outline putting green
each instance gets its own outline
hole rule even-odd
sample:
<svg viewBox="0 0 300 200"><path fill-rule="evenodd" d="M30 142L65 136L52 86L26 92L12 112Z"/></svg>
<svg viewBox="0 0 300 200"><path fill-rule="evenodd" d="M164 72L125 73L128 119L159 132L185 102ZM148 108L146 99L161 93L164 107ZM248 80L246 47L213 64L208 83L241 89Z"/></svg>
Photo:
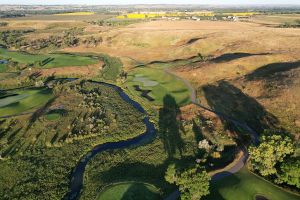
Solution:
<svg viewBox="0 0 300 200"><path fill-rule="evenodd" d="M16 90L11 92L16 94L15 96L11 96L4 98L0 99L0 116L15 115L20 114L31 109L38 107L46 103L49 99L53 97L53 95L51 89L45 88L40 88L36 89L34 89Z"/></svg>
<svg viewBox="0 0 300 200"><path fill-rule="evenodd" d="M295 195L291 193L287 192L276 186L250 173L247 169L243 168L241 171L212 184L212 188L209 196L204 199L213 200L219 199L230 200L236 199L241 200L252 200L256 198L254 197L258 194L265 197L271 200L299 200L300 196Z"/></svg>
<svg viewBox="0 0 300 200"><path fill-rule="evenodd" d="M165 73L163 70L143 67L144 68L139 68L135 69L129 73L128 79L126 83L130 91L136 95L141 96L141 91L137 91L134 86L138 85L140 89L145 90L149 90L148 95L154 99L153 103L156 105L162 106L164 97L169 94L169 95L173 96L177 104L181 106L185 105L190 103L190 91L182 81L169 74Z"/></svg>
<svg viewBox="0 0 300 200"><path fill-rule="evenodd" d="M160 197L159 191L156 187L150 184L137 182L125 182L123 183L119 183L111 185L105 188L100 194L97 199L98 200L149 200L162 200L161 195Z"/></svg>
<svg viewBox="0 0 300 200"><path fill-rule="evenodd" d="M83 66L92 64L96 64L98 61L97 59L85 56L76 55L68 54L50 54L46 55L38 54L29 54L24 52L10 51L7 50L3 48L0 48L0 58L8 59L12 59L13 61L18 62L24 64L28 64L41 63L41 64L40 68L51 68L55 67L76 66Z"/></svg>

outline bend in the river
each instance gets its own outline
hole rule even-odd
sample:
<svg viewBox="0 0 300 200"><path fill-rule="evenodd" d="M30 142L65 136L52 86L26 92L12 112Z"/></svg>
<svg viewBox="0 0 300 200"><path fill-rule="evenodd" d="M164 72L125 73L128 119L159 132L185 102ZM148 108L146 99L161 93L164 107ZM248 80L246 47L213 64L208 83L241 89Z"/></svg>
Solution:
<svg viewBox="0 0 300 200"><path fill-rule="evenodd" d="M83 183L83 177L86 165L95 155L101 152L108 150L127 148L133 146L139 145L154 138L156 134L156 131L153 123L151 123L148 116L147 116L142 120L146 126L146 131L142 134L136 137L123 141L113 142L109 142L95 146L92 150L83 157L72 172L69 192L64 199L70 200L79 199L80 193ZM118 86L103 82L91 81L90 82L96 83L110 87L117 91L123 100L132 105L136 109L140 112L146 114L146 112L140 104L133 100Z"/></svg>

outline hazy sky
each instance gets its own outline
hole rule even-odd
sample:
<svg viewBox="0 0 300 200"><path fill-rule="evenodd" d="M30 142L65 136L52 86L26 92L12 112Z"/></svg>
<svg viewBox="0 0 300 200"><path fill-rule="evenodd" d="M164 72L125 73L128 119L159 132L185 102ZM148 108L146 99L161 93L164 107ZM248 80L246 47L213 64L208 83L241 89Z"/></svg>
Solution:
<svg viewBox="0 0 300 200"><path fill-rule="evenodd" d="M118 4L299 4L300 6L300 0L0 0L0 4L55 4L97 4L101 5Z"/></svg>

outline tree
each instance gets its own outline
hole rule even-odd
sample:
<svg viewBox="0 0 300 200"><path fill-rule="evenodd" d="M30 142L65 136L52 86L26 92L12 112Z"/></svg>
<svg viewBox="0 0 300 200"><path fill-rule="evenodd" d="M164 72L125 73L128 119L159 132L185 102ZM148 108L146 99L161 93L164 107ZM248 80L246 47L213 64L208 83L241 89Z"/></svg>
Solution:
<svg viewBox="0 0 300 200"><path fill-rule="evenodd" d="M210 178L206 171L198 165L195 166L190 168L184 169L177 169L175 164L171 164L168 168L165 175L165 180L170 183L175 184L179 187L179 191L181 192L181 199L184 200L199 200L200 198L209 194L209 184Z"/></svg>
<svg viewBox="0 0 300 200"><path fill-rule="evenodd" d="M262 176L266 176L270 175L277 174L277 169L275 168L275 164L283 162L284 158L288 155L292 154L294 152L294 148L291 139L288 137L284 137L280 135L270 135L268 136L262 136L262 140L260 145L257 147L250 147L249 150L250 158L250 162L253 168L254 169L259 171L259 172Z"/></svg>
<svg viewBox="0 0 300 200"><path fill-rule="evenodd" d="M276 180L277 183L286 183L290 185L297 186L295 187L300 188L300 160L298 159L296 160L289 160L288 162L284 163L280 166L280 171L277 179Z"/></svg>

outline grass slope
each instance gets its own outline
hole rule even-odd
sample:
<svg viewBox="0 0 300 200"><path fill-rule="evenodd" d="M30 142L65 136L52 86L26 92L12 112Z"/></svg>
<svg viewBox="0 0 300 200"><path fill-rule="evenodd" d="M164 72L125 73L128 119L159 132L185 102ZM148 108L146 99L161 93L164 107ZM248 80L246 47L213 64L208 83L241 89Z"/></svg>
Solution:
<svg viewBox="0 0 300 200"><path fill-rule="evenodd" d="M211 200L231 200L235 199L244 200L253 200L257 194L264 196L268 199L273 200L299 200L300 196L297 196L287 192L256 176L250 173L247 169L243 168L241 171L233 175L223 179L212 185L212 188L209 196L204 199Z"/></svg>
<svg viewBox="0 0 300 200"><path fill-rule="evenodd" d="M159 194L159 190L154 186L146 183L132 182L123 182L125 183L120 183L109 186L102 191L98 197L97 200L133 200L145 199L144 198L148 200L160 200L162 199Z"/></svg>
<svg viewBox="0 0 300 200"><path fill-rule="evenodd" d="M67 66L81 66L95 64L98 62L97 59L92 58L83 56L67 54L50 54L46 55L30 54L22 52L11 51L5 50L7 49L0 48L0 58L8 59L12 59L13 61L18 62L24 64L32 64L36 62L41 62L45 60L45 64L40 67L43 68L63 67ZM47 59L50 61L46 61Z"/></svg>

